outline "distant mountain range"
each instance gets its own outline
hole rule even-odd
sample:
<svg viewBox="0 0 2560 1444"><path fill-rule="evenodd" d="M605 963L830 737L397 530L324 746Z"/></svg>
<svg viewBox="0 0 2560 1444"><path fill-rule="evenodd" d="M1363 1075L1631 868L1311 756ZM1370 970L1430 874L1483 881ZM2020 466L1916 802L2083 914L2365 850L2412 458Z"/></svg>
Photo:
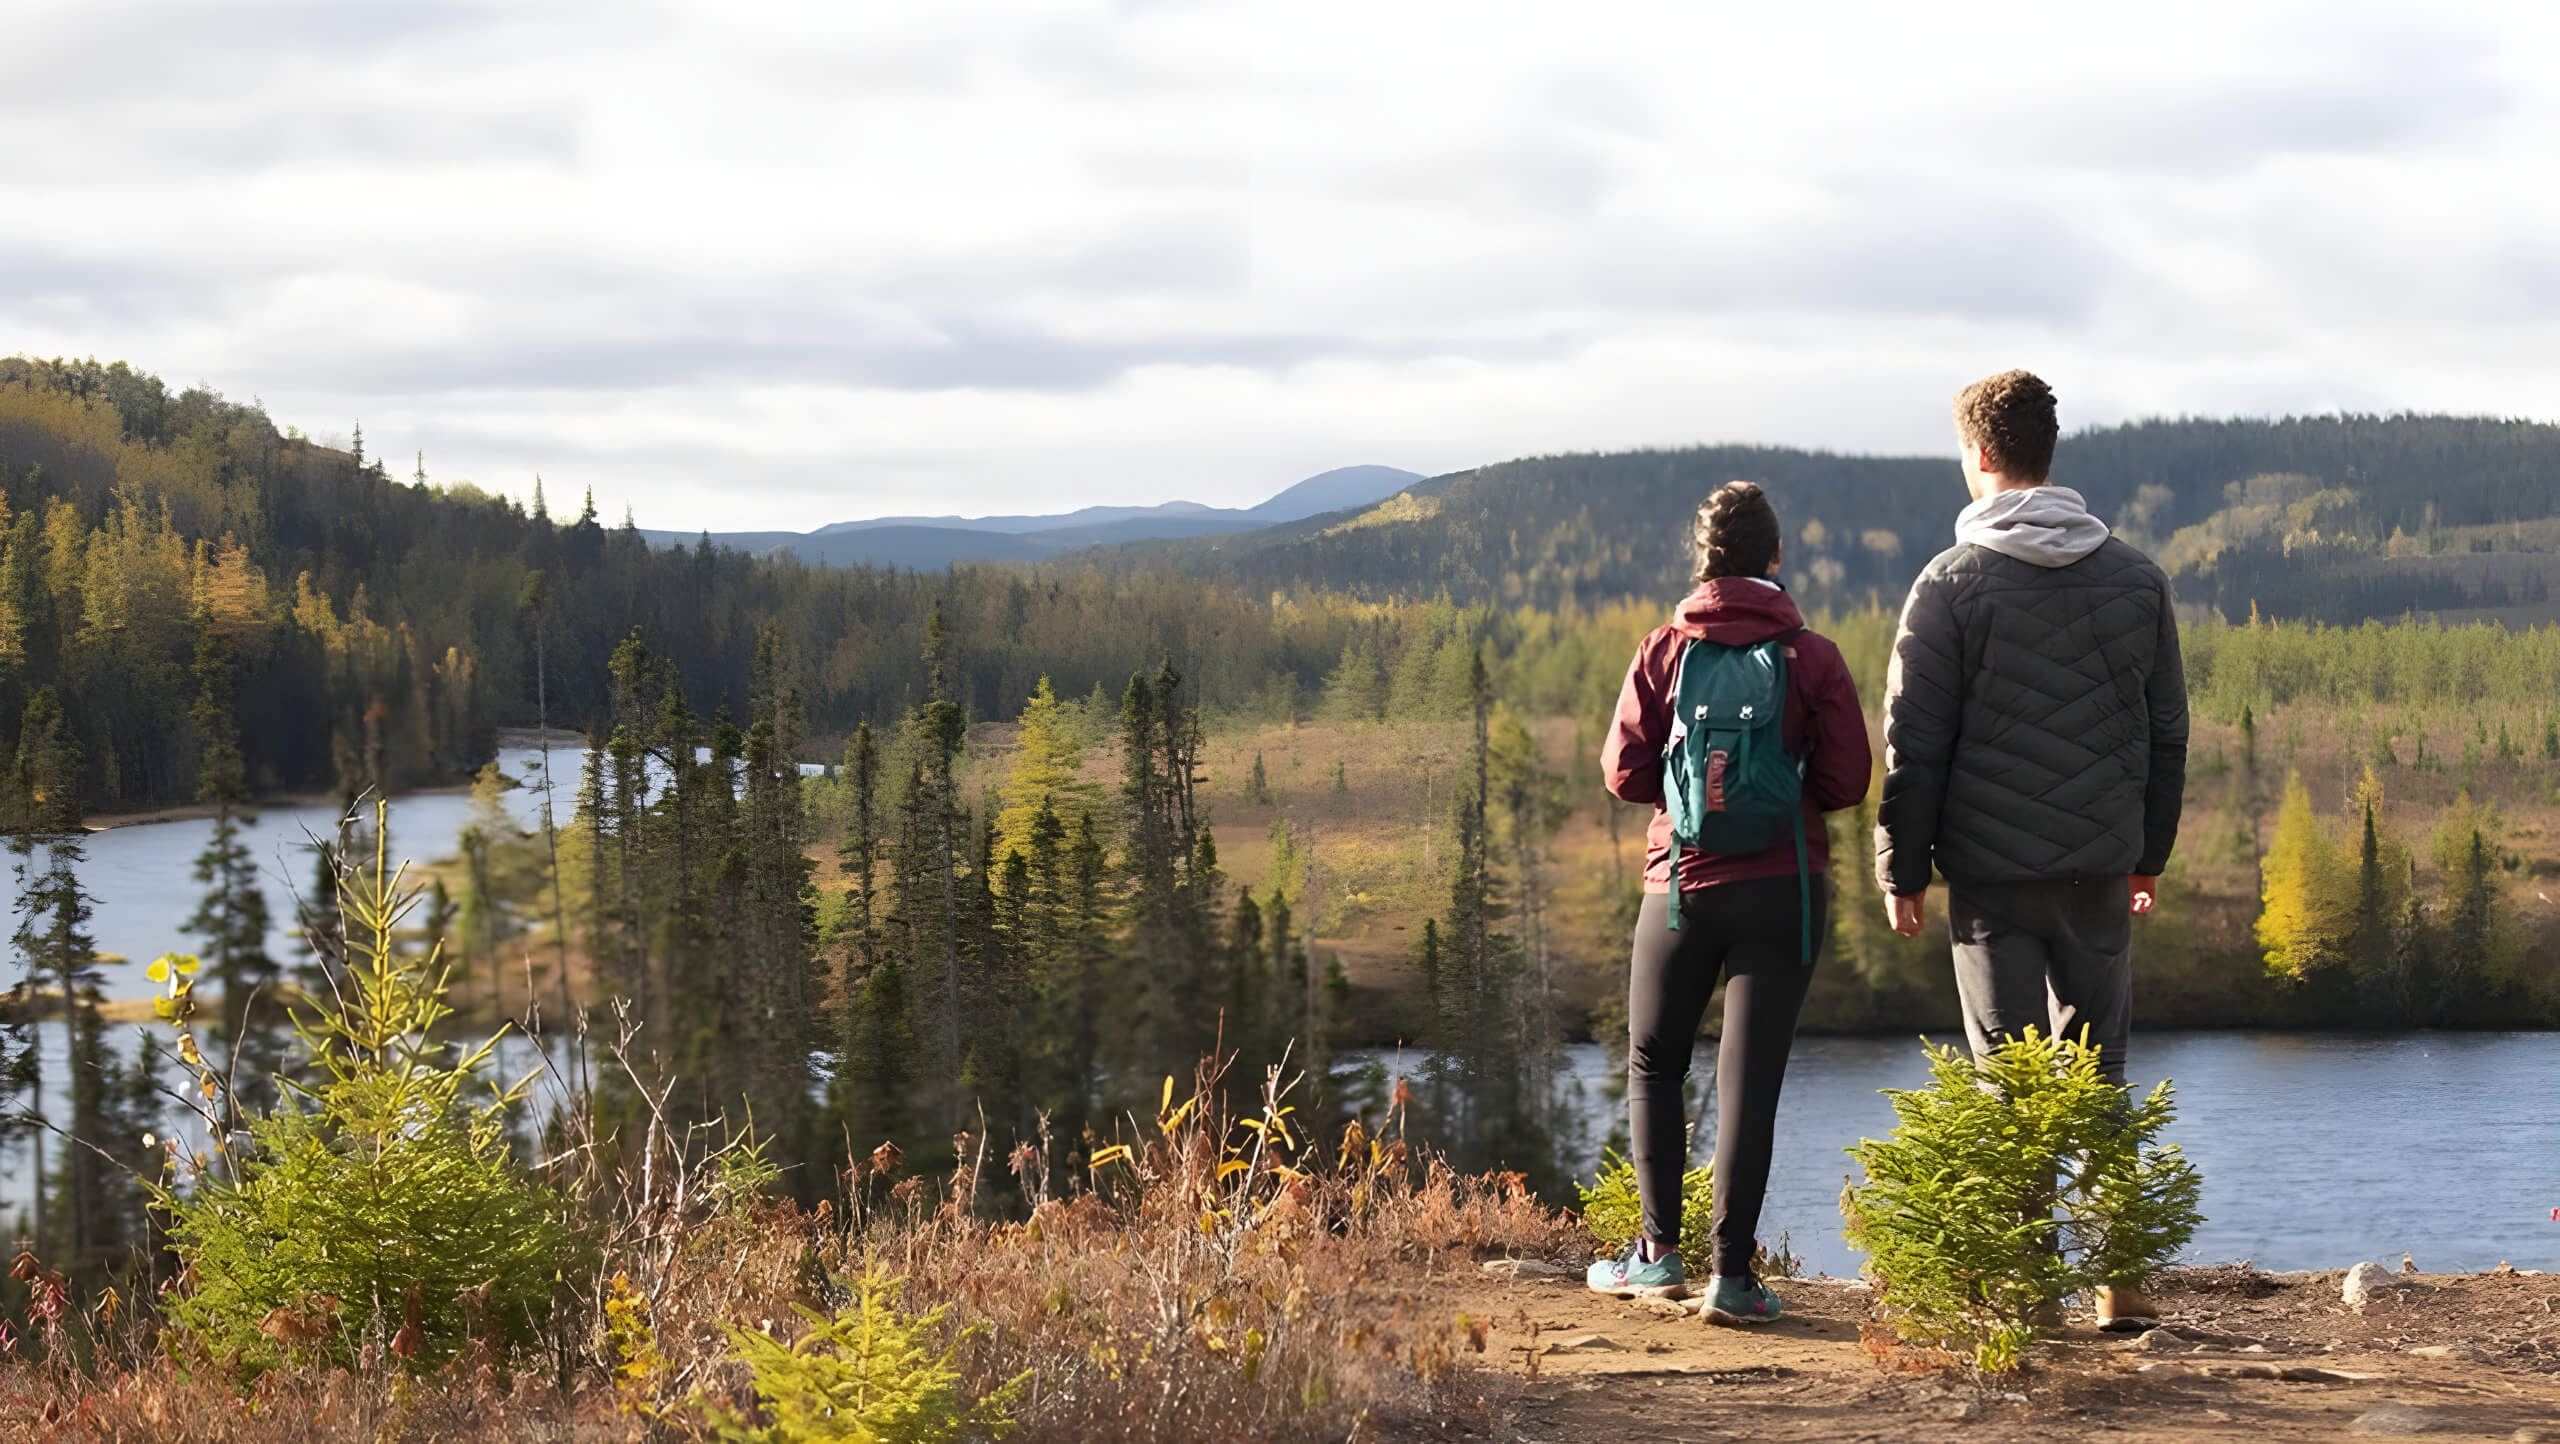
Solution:
<svg viewBox="0 0 2560 1444"><path fill-rule="evenodd" d="M1332 513L1366 508L1426 479L1420 474L1378 464L1339 468L1302 480L1250 509L1215 508L1181 500L1148 507L1098 506L1061 514L966 517L889 517L833 523L807 532L710 532L712 543L759 555L788 554L807 564L889 566L915 570L937 570L959 562L1030 562L1086 548L1142 541L1173 540L1242 533ZM700 534L643 530L653 546L694 545Z"/></svg>
<svg viewBox="0 0 2560 1444"><path fill-rule="evenodd" d="M2519 625L2560 620L2560 426L2503 418L2405 414L2148 421L2063 437L2053 479L2081 491L2096 514L2163 564L2184 610L2241 621L2253 612L2347 624L2408 613ZM1355 516L1273 525L1244 535L1135 541L1094 554L1106 568L1183 572L1256 597L1299 586L1371 595L1590 607L1633 596L1667 601L1688 588L1690 519L1699 500L1725 479L1748 478L1768 488L1785 526L1784 580L1808 609L1896 603L1921 565L1947 545L1966 492L1953 457L1854 456L1771 447L1726 446L1609 454L1548 455L1492 464L1402 487L1403 498Z"/></svg>

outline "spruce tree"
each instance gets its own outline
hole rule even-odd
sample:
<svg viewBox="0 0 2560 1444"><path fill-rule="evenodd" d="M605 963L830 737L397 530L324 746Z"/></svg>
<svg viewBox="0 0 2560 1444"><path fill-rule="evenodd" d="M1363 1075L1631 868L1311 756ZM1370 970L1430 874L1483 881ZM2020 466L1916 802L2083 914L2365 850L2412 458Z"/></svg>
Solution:
<svg viewBox="0 0 2560 1444"><path fill-rule="evenodd" d="M262 1026L251 1016L254 998L277 983L281 971L267 950L270 916L253 854L242 840L237 806L246 800L246 782L232 702L232 664L228 648L208 617L201 617L194 669L198 691L190 716L200 740L196 798L215 807L214 829L194 865L193 878L206 891L182 929L196 941L197 951L219 991L217 1031L229 1054L228 1072L236 1089L228 1108L244 1101L261 1109L274 1103L274 1078L283 1057L279 1030Z"/></svg>
<svg viewBox="0 0 2560 1444"><path fill-rule="evenodd" d="M846 880L845 921L838 934L843 944L835 979L835 1072L830 1098L856 1155L906 1132L904 1072L912 1045L904 976L893 949L883 947L879 926L878 889L880 750L869 720L863 720L848 741L841 776L850 793L846 833L837 853Z"/></svg>
<svg viewBox="0 0 2560 1444"><path fill-rule="evenodd" d="M487 1016L491 1022L505 1015L502 984L506 973L497 956L497 944L505 935L509 919L498 892L493 866L493 848L521 835L503 801L503 790L510 784L495 762L485 764L472 782L470 810L457 842L464 867L463 892L457 901L458 975L467 976L475 970L485 972Z"/></svg>
<svg viewBox="0 0 2560 1444"><path fill-rule="evenodd" d="M1020 1060L1022 1015L1028 1001L1013 929L1001 924L999 892L993 857L994 833L991 809L982 808L968 820L967 865L958 880L963 964L964 1049L959 1080L969 1111L963 1126L973 1132L1016 1122L1021 1089ZM1028 891L1026 862L1021 887Z"/></svg>
<svg viewBox="0 0 2560 1444"><path fill-rule="evenodd" d="M655 949L660 959L657 995L664 1005L650 1021L661 1047L677 1045L690 1032L690 1020L714 1003L718 987L717 930L710 912L720 773L697 758L703 736L680 681L669 668L664 674L658 714L651 735L650 750L667 772L654 806L661 845L656 857L652 885Z"/></svg>
<svg viewBox="0 0 2560 1444"><path fill-rule="evenodd" d="M104 1138L110 1081L100 987L103 980L89 926L94 904L77 876L85 855L76 833L58 831L32 839L19 853L17 911L19 922L12 941L28 984L58 999L70 1109L59 1174L50 1197L46 1194L45 1137L54 1127L44 1103L41 1074L32 1074L39 1243L50 1237L75 1268L85 1273L104 1265L104 1252L121 1241L107 1168L96 1152L81 1142ZM45 856L41 869L33 861L37 846ZM57 1226L49 1229L43 1219L49 1209Z"/></svg>
<svg viewBox="0 0 2560 1444"><path fill-rule="evenodd" d="M855 1045L854 1021L860 1016L859 992L876 959L879 748L868 719L859 723L847 747L841 775L851 795L845 837L838 850L839 866L846 879L846 922L842 933L845 943L835 982L839 1030L838 1048L840 1065L850 1061Z"/></svg>
<svg viewBox="0 0 2560 1444"><path fill-rule="evenodd" d="M1240 889L1227 923L1227 956L1228 978L1224 1009L1228 1047L1239 1052L1239 1076L1259 1076L1259 1065L1271 1052L1271 1030L1266 1015L1272 980L1263 945L1265 922L1262 909L1249 888Z"/></svg>
<svg viewBox="0 0 2560 1444"><path fill-rule="evenodd" d="M1384 715L1389 693L1389 680L1373 639L1363 634L1347 642L1335 668L1325 681L1325 707L1338 722L1363 723L1379 721Z"/></svg>
<svg viewBox="0 0 2560 1444"><path fill-rule="evenodd" d="M1213 840L1198 804L1198 717L1181 699L1182 676L1167 662L1153 674L1132 675L1122 703L1122 872L1130 913L1123 960L1130 973L1123 992L1133 1014L1116 1072L1134 1095L1165 1074L1183 1074L1217 1046L1221 984L1216 956L1215 914L1221 882Z"/></svg>
<svg viewBox="0 0 2560 1444"><path fill-rule="evenodd" d="M606 746L610 786L602 802L612 830L611 867L612 956L610 974L617 992L630 1002L634 1015L645 1023L652 1015L651 986L652 920L648 901L653 895L649 873L652 844L648 820L646 756L641 738L646 718L622 717L616 721Z"/></svg>
<svg viewBox="0 0 2560 1444"><path fill-rule="evenodd" d="M750 1049L750 1095L758 1120L778 1129L799 1116L806 1101L807 1055L814 1041L807 993L815 912L797 748L801 729L799 697L788 679L778 631L768 628L760 640L756 665L757 687L743 760L744 796L740 819L744 872L739 898L740 960L745 966L742 1042Z"/></svg>
<svg viewBox="0 0 2560 1444"><path fill-rule="evenodd" d="M662 714L663 698L652 697L652 689L672 685L668 670L659 666L636 631L615 646L608 663L609 730L605 744L606 778L598 804L611 829L610 956L597 959L616 993L626 1000L631 1016L645 1028L653 1016L652 957L659 912L656 869L661 840L652 833L649 778L652 732Z"/></svg>
<svg viewBox="0 0 2560 1444"><path fill-rule="evenodd" d="M1542 1185L1554 1181L1551 1063L1529 1011L1518 942L1496 931L1501 912L1492 862L1492 701L1489 677L1479 652L1469 669L1472 733L1467 783L1457 805L1456 852L1446 930L1425 939L1445 938L1436 968L1440 1047L1432 1059L1430 1099L1451 1157L1463 1168L1517 1168Z"/></svg>
<svg viewBox="0 0 2560 1444"><path fill-rule="evenodd" d="M914 1112L916 1040L912 1026L913 1008L905 964L898 948L881 948L859 980L846 1023L838 1091L846 1132L858 1154L885 1142L897 1144L902 1152L915 1153L920 1120Z"/></svg>
<svg viewBox="0 0 2560 1444"><path fill-rule="evenodd" d="M2390 967L2398 995L2391 1019L2399 1024L2422 1021L2418 1000L2432 994L2434 960L2428 920L2418 877L2416 857L2403 850L2400 860L2396 899L2392 909L2390 936Z"/></svg>
<svg viewBox="0 0 2560 1444"><path fill-rule="evenodd" d="M1549 840L1568 814L1557 779L1546 770L1535 740L1514 712L1504 707L1489 738L1489 751L1511 863L1511 916L1519 967L1512 988L1523 1110L1532 1134L1552 1138L1562 1130L1555 1083L1561 1044L1555 1025L1559 1002L1547 932L1548 894L1546 859Z"/></svg>
<svg viewBox="0 0 2560 1444"><path fill-rule="evenodd" d="M606 971L607 960L619 952L614 933L615 912L606 901L616 870L610 851L614 847L613 820L605 806L605 780L608 766L601 738L591 734L582 754L576 805L567 835L573 863L584 873L583 897L578 898L580 943L587 956L592 980L616 983L615 992L625 991Z"/></svg>
<svg viewBox="0 0 2560 1444"><path fill-rule="evenodd" d="M91 905L77 878L83 820L78 782L82 763L59 699L53 688L39 688L26 701L7 792L9 844L15 859L17 927L11 940L20 966L19 997L49 992L58 997L69 1076L72 1136L93 1136L104 1089L93 1065L83 1078L83 1057L93 1061L103 1030L96 1008L98 975L93 944L86 930ZM49 1213L61 1206L75 1264L85 1243L81 1228L98 1181L93 1158L74 1147L67 1150L58 1186L48 1190L48 1117L40 1055L30 1028L24 1053L11 1060L13 1080L28 1101L21 1116L32 1138L37 1252L64 1238L50 1226Z"/></svg>
<svg viewBox="0 0 2560 1444"><path fill-rule="evenodd" d="M2450 897L2444 929L2444 955L2436 1022L2472 1022L2476 1006L2494 989L2501 919L2495 860L2482 830L2474 826L2449 886Z"/></svg>
<svg viewBox="0 0 2560 1444"><path fill-rule="evenodd" d="M1101 1103L1094 1086L1102 1064L1101 1030L1114 944L1115 901L1111 893L1109 863L1099 827L1090 811L1079 816L1064 843L1053 954L1046 965L1057 982L1054 993L1063 996L1063 1046L1055 1082L1055 1139L1070 1149L1084 1137Z"/></svg>
<svg viewBox="0 0 2560 1444"><path fill-rule="evenodd" d="M899 915L907 933L907 956L938 978L933 1036L941 1055L937 1075L948 1090L956 1084L965 1054L962 1036L966 1014L963 979L966 922L961 896L963 810L957 799L956 767L965 743L966 719L962 707L949 696L948 635L938 604L927 617L926 660L932 695L909 719L910 751L914 760L906 791L899 851ZM950 1129L963 1126L966 1110L956 1091L947 1092L942 1112Z"/></svg>
<svg viewBox="0 0 2560 1444"><path fill-rule="evenodd" d="M2362 803L2362 823L2355 888L2353 922L2349 940L2349 956L2357 972L2369 980L2387 976L2391 950L2385 874L2374 799L2367 798Z"/></svg>

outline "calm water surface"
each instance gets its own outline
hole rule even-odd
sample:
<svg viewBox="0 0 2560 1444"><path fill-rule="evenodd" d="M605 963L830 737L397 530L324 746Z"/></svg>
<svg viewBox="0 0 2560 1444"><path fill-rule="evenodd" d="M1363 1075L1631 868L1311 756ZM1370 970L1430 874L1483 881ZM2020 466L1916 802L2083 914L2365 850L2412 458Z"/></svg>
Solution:
<svg viewBox="0 0 2560 1444"><path fill-rule="evenodd" d="M81 879L96 902L91 933L101 953L115 955L103 968L103 994L110 999L141 998L157 990L143 975L148 963L166 951L193 952L199 944L182 930L203 894L192 868L214 830L211 818L118 826L87 836ZM259 864L271 918L269 955L289 969L305 956L295 924L295 898L309 893L316 870L311 841L334 836L339 815L333 806L261 808L242 830L242 841ZM423 862L454 856L471 807L467 792L448 791L394 798L391 809L391 856ZM498 766L521 786L502 794L511 815L527 829L540 823L542 753L532 748L508 748L499 753ZM557 820L565 826L573 805L581 760L579 751L554 747L550 758ZM18 885L14 871L0 863L0 902L14 909Z"/></svg>
<svg viewBox="0 0 2560 1444"><path fill-rule="evenodd" d="M2192 1262L2248 1260L2271 1270L2340 1268L2366 1258L2396 1263L2406 1250L2428 1271L2483 1271L2505 1260L2520 1268L2560 1268L2560 1033L2336 1033L2172 1032L2135 1035L2130 1067L2138 1087L2173 1080L2179 1114L2169 1133L2203 1173L2205 1222L2189 1254ZM1907 1039L1806 1037L1796 1043L1784 1092L1762 1238L1786 1231L1810 1268L1835 1274L1854 1273L1858 1258L1839 1237L1838 1195L1851 1168L1846 1146L1890 1131L1893 1114L1878 1090L1920 1086L1928 1074L1916 1042ZM1610 1065L1602 1047L1580 1044L1567 1060L1588 1108L1578 1150L1592 1161L1612 1128L1623 1131L1623 1105L1605 1097ZM1697 1068L1712 1069L1713 1043L1701 1043ZM1712 1122L1701 1132L1700 1157L1712 1151Z"/></svg>
<svg viewBox="0 0 2560 1444"><path fill-rule="evenodd" d="M192 876L196 858L210 838L215 823L206 818L113 827L87 836L80 877L96 904L90 931L102 955L102 993L115 1001L145 998L159 990L144 975L149 962L168 951L192 952L199 944L182 930L204 891ZM333 837L338 819L334 807L264 807L242 831L242 841L257 861L270 912L269 955L289 973L306 955L295 921L295 899L309 889L314 876L313 838ZM466 792L448 791L395 798L391 810L392 856L424 860L455 856L472 805ZM543 761L539 748L506 748L496 758L502 771L521 785L503 794L510 815L528 829L539 826ZM46 1115L59 1124L69 1113L65 1039L58 1019L37 1026ZM32 1151L22 1142L0 1151L0 1209L11 1218L31 1194ZM581 757L576 749L554 747L549 761L557 817L564 824L573 805ZM509 1040L499 1061L511 1079L529 1071L535 1058L529 1041ZM16 874L0 858L0 902L10 909L8 928L15 928ZM129 1058L141 1030L134 1025L110 1024L109 1046ZM14 963L5 982L15 982ZM58 1158L58 1141L47 1153Z"/></svg>

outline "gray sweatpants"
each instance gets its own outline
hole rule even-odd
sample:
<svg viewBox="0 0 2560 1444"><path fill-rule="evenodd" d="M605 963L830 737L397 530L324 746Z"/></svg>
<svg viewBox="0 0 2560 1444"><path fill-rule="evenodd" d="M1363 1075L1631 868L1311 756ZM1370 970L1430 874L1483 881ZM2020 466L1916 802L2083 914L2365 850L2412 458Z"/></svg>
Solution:
<svg viewBox="0 0 2560 1444"><path fill-rule="evenodd" d="M2128 881L2120 878L1949 887L1948 918L1955 972L1970 1045L1976 1056L2034 1026L2052 1035L2082 1036L2102 1050L2101 1069L2110 1083L2125 1085L2132 1002Z"/></svg>

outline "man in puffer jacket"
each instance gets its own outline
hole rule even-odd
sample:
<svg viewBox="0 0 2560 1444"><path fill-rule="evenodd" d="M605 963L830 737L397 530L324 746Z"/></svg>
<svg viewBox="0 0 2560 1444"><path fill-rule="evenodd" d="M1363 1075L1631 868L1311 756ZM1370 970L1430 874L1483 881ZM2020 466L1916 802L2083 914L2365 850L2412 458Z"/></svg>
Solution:
<svg viewBox="0 0 2560 1444"><path fill-rule="evenodd" d="M2079 493L2047 483L2058 432L2053 393L2034 375L2015 370L1968 386L1955 402L1964 473L1974 500L1957 518L1957 545L1933 558L1912 587L1894 645L1885 704L1886 771L1877 825L1877 872L1896 931L1917 934L1933 866L1946 880L1955 966L1970 1041L1977 1054L2033 1024L2098 1043L2109 1080L2123 1083L2131 1013L2130 914L2147 911L2177 836L2189 729L2179 643L2168 583L2160 568L2090 515Z"/></svg>
<svg viewBox="0 0 2560 1444"><path fill-rule="evenodd" d="M2131 1019L2131 914L2148 911L2176 838L2189 725L2178 637L2168 582L2158 566L2091 516L2077 491L2047 484L2058 433L2054 395L2038 377L2013 370L1966 387L1954 406L1965 478L1973 499L1956 521L1957 545L1933 558L1913 585L1895 639L1884 706L1885 774L1876 830L1877 873L1894 930L1917 935L1933 868L1946 879L1953 959L1970 1045L1977 1055L2033 1026L2098 1044L2108 1081L2124 1084ZM2133 1287L2101 1290L2100 1323L2120 1327L2152 1312Z"/></svg>

